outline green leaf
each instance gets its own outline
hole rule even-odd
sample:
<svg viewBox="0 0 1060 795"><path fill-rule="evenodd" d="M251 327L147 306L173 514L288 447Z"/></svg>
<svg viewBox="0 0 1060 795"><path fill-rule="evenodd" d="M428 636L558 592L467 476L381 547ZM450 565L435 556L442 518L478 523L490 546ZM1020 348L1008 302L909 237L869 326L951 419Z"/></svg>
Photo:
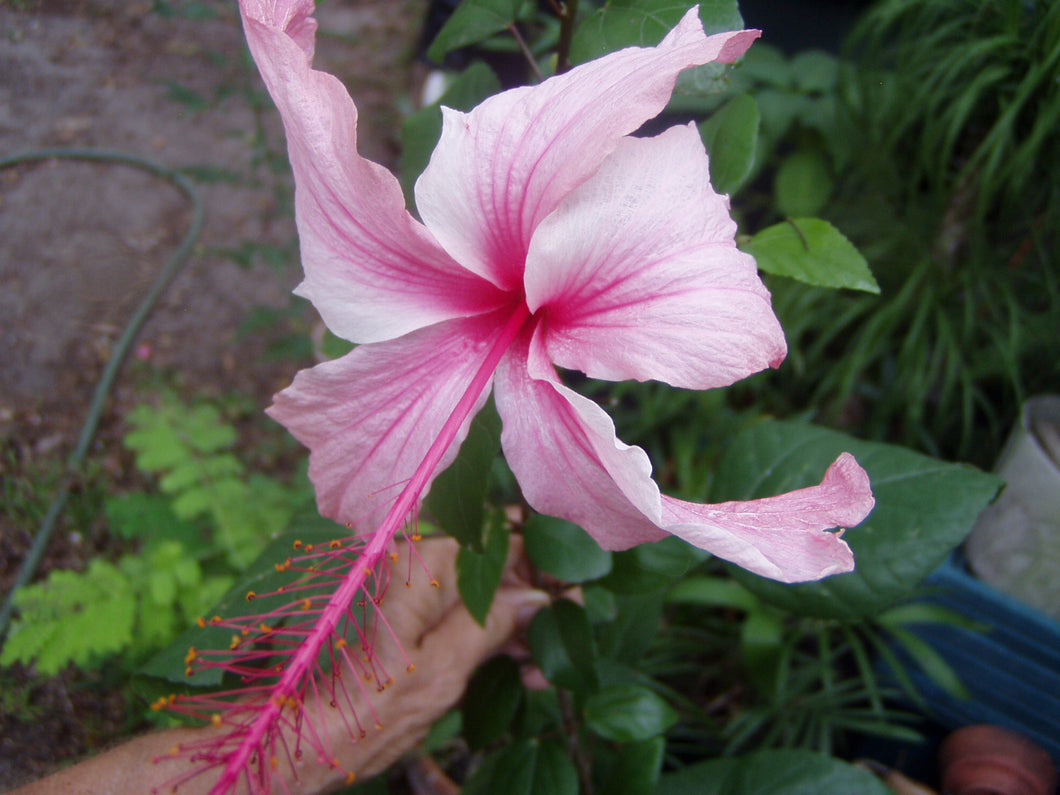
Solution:
<svg viewBox="0 0 1060 795"><path fill-rule="evenodd" d="M654 795L660 774L666 744L664 737L654 737L645 741L623 745L618 749L616 761L608 772L603 785L599 791L601 795Z"/></svg>
<svg viewBox="0 0 1060 795"><path fill-rule="evenodd" d="M497 792L506 795L578 795L578 779L576 769L561 746L554 742L532 739L518 742L487 758L462 789L463 795L492 795Z"/></svg>
<svg viewBox="0 0 1060 795"><path fill-rule="evenodd" d="M408 207L415 207L414 190L415 182L428 163L440 137L442 126L441 105L458 110L468 111L488 97L498 92L501 87L500 81L489 67L481 61L476 61L456 77L438 102L413 113L404 121L402 128L402 151L400 165L400 180Z"/></svg>
<svg viewBox="0 0 1060 795"><path fill-rule="evenodd" d="M970 698L970 693L955 670L935 648L918 635L900 626L892 625L887 627L887 631L902 649L930 679L951 697L962 700Z"/></svg>
<svg viewBox="0 0 1060 795"><path fill-rule="evenodd" d="M619 685L600 690L589 697L585 704L584 715L587 724L594 732L607 739L623 743L642 741L664 734L678 720L677 714L667 702L648 688L636 685Z"/></svg>
<svg viewBox="0 0 1060 795"><path fill-rule="evenodd" d="M833 182L827 162L822 154L814 150L798 150L784 159L777 171L774 187L777 208L781 214L790 217L814 216L824 208L832 191Z"/></svg>
<svg viewBox="0 0 1060 795"><path fill-rule="evenodd" d="M535 567L561 581L569 583L582 583L604 576L612 569L612 554L601 549L595 540L578 526L568 521L535 513L527 522L523 531L526 553Z"/></svg>
<svg viewBox="0 0 1060 795"><path fill-rule="evenodd" d="M827 92L833 90L838 82L839 68L837 59L829 53L819 50L807 50L799 53L792 58L789 69L797 88L805 92Z"/></svg>
<svg viewBox="0 0 1060 795"><path fill-rule="evenodd" d="M598 682L594 666L597 655L591 626L584 608L568 600L562 599L536 613L528 629L528 640L534 661L550 683L576 693L587 693L596 689Z"/></svg>
<svg viewBox="0 0 1060 795"><path fill-rule="evenodd" d="M634 663L650 648L659 628L663 613L663 601L661 591L615 596L616 617L611 621L598 627L598 639L600 654L605 657L620 660L630 664Z"/></svg>
<svg viewBox="0 0 1060 795"><path fill-rule="evenodd" d="M479 553L467 547L461 547L458 553L456 564L458 588L464 603L471 614L479 624L484 625L497 588L500 583L507 557L510 533L503 513L497 510L492 517L483 552Z"/></svg>
<svg viewBox="0 0 1060 795"><path fill-rule="evenodd" d="M571 51L572 62L577 65L628 46L655 46L672 30L688 10L697 3L693 0L612 0L590 15L575 30ZM700 16L707 33L741 29L744 25L736 0L699 0Z"/></svg>
<svg viewBox="0 0 1060 795"><path fill-rule="evenodd" d="M493 461L500 448L501 422L491 397L472 422L467 436L454 462L435 479L425 504L426 510L444 531L465 546L479 552L483 551L485 526L484 507L489 477Z"/></svg>
<svg viewBox="0 0 1060 795"><path fill-rule="evenodd" d="M164 496L139 493L133 493L105 499L104 512L110 529L118 535L128 539L139 538L151 545L169 540L186 541L200 536L197 525L177 517L170 504L170 500Z"/></svg>
<svg viewBox="0 0 1060 795"><path fill-rule="evenodd" d="M761 231L741 247L744 251L754 256L759 268L768 273L793 278L816 286L855 289L879 294L879 288L864 257L844 236L827 221L813 218L799 218L777 224Z"/></svg>
<svg viewBox="0 0 1060 795"><path fill-rule="evenodd" d="M21 614L12 625L0 655L0 664L7 665L15 661L34 662L39 673L52 676L71 662L85 668L98 664L103 657L121 652L132 645L138 599L134 580L122 568L102 559L93 559L85 571L53 570L44 581L20 588L14 601Z"/></svg>
<svg viewBox="0 0 1060 795"><path fill-rule="evenodd" d="M733 759L718 759L692 765L661 777L656 791L659 795L778 795L893 795L890 789L868 771L822 754L803 750L768 750Z"/></svg>
<svg viewBox="0 0 1060 795"><path fill-rule="evenodd" d="M270 593L280 586L290 584L292 577L290 573L276 571L276 564L282 563L293 554L293 543L297 540L307 544L326 543L332 539L346 537L349 531L338 525L320 519L316 527L287 532L275 538L261 554L246 570L237 582L204 616L220 615L227 618L263 614L290 601L290 596L283 594L259 597L249 602L246 597L250 591L260 594ZM150 680L163 680L171 690L174 683L190 687L216 687L222 682L222 671L215 668L197 671L193 677L186 676L185 656L190 647L201 649L227 649L231 636L231 629L213 626L208 623L204 627L192 626L138 670L137 676L141 681L135 682L137 689L155 696Z"/></svg>
<svg viewBox="0 0 1060 795"><path fill-rule="evenodd" d="M757 148L760 117L756 100L750 95L744 94L734 98L697 127L709 155L711 182L718 193L731 194L738 190L752 172Z"/></svg>
<svg viewBox="0 0 1060 795"><path fill-rule="evenodd" d="M483 40L515 23L523 0L464 0L446 22L435 38L427 52L428 59L440 63L449 52Z"/></svg>
<svg viewBox="0 0 1060 795"><path fill-rule="evenodd" d="M672 584L695 564L709 556L672 535L658 542L644 544L632 549L612 554L612 571L600 580L600 584L618 594L634 594L663 589Z"/></svg>
<svg viewBox="0 0 1060 795"><path fill-rule="evenodd" d="M896 446L858 440L840 433L797 422L762 423L737 436L720 461L712 497L714 501L751 499L778 494L818 483L827 468L842 451L851 452L869 474L877 505L862 524L846 531L844 537L854 551L856 570L817 582L786 586L731 566L735 577L763 600L793 613L826 618L853 619L874 616L913 594L925 577L966 537L978 515L999 490L1000 479L968 466L946 463Z"/></svg>
<svg viewBox="0 0 1060 795"><path fill-rule="evenodd" d="M463 734L473 752L485 747L504 736L522 701L523 693L519 664L507 656L499 656L492 659L479 668L469 682L463 701Z"/></svg>
<svg viewBox="0 0 1060 795"><path fill-rule="evenodd" d="M742 585L730 579L712 576L690 576L680 580L668 591L666 598L669 603L684 603L710 607L721 607L734 608L750 611L759 608L759 600Z"/></svg>

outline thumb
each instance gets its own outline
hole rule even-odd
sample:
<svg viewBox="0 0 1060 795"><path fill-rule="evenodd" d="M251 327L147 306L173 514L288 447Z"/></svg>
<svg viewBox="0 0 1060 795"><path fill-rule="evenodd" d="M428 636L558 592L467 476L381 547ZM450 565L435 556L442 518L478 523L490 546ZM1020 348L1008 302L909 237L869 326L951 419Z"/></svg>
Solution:
<svg viewBox="0 0 1060 795"><path fill-rule="evenodd" d="M457 604L422 640L422 647L427 656L437 655L448 660L451 667L469 674L482 662L495 654L529 623L536 611L551 602L551 597L546 592L531 588L506 586L498 589L484 626L480 625L470 614L462 603Z"/></svg>

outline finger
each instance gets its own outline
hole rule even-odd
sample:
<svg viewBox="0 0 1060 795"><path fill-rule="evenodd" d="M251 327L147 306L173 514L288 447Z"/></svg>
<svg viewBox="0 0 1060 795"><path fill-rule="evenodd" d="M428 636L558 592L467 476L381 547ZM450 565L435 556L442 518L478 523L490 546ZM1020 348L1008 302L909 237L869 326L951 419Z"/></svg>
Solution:
<svg viewBox="0 0 1060 795"><path fill-rule="evenodd" d="M423 634L436 626L460 600L455 563L460 547L452 538L432 536L414 544L402 543L398 545L398 559L391 564L391 583L381 607L402 644L417 642ZM518 572L525 563L524 550L521 537L513 535L510 540L507 558L501 580L502 586L527 587L528 581Z"/></svg>
<svg viewBox="0 0 1060 795"><path fill-rule="evenodd" d="M423 657L431 660L432 667L444 667L466 678L478 665L512 641L519 629L526 626L536 611L550 602L550 596L545 592L530 588L503 587L498 590L484 626L479 624L461 604L451 610L439 624L421 638L419 646Z"/></svg>

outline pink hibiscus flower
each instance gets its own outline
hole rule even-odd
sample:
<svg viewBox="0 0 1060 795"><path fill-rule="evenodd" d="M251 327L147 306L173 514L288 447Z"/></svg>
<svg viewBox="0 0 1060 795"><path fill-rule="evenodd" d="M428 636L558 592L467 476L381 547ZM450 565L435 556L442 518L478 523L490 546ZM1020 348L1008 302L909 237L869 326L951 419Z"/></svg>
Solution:
<svg viewBox="0 0 1060 795"><path fill-rule="evenodd" d="M222 769L212 793L224 793L243 781L253 792L271 792L274 768L285 763L295 770L304 745L336 769L322 703L338 709L351 741L364 733L353 705L366 680L382 687L390 676L374 652L374 636L388 627L379 610L389 581L384 556L427 492L434 477L451 462L491 389L503 424L503 453L533 508L580 524L606 549L616 550L674 535L759 574L787 582L814 579L853 568L852 551L832 528L858 524L874 505L867 476L849 454L839 456L818 486L759 500L702 506L661 495L645 451L617 440L613 423L600 407L562 384L554 365L606 379L658 379L674 386L701 389L726 385L783 360L786 343L752 258L736 249L727 200L710 187L707 156L694 126L678 126L650 139L630 135L664 108L681 70L714 61L732 62L759 36L756 30L706 36L693 9L658 47L624 49L534 86L501 93L467 114L446 110L440 143L415 189L423 224L407 213L396 178L356 153L356 107L337 79L311 68L315 28L313 0L240 0L249 46L285 124L296 185L296 211L306 278L297 291L312 301L335 334L359 344L349 355L300 373L269 411L310 449L310 470L321 513L362 530L362 535L315 550L305 546L277 568L303 575L284 593L292 600L265 615L200 622L233 631L230 649L187 652L188 672L213 667L240 675L244 692L162 698L155 706L198 716L225 730L183 743L173 751L197 761L173 786L207 770Z"/></svg>
<svg viewBox="0 0 1060 795"><path fill-rule="evenodd" d="M356 107L336 77L311 69L315 26L312 0L242 0L249 46L285 124L296 185L296 209L305 279L296 292L312 301L333 333L360 345L345 357L301 372L268 411L310 449L310 473L323 515L391 536L427 492L433 477L453 460L473 415L492 391L503 423L502 450L531 507L583 526L605 549L620 550L672 534L757 573L786 582L815 579L853 568L851 549L831 528L858 524L874 505L867 475L846 453L830 467L820 485L761 500L705 506L660 495L646 452L617 440L613 423L599 406L562 384L554 364L602 379L653 379L692 390L723 386L783 361L785 340L751 256L738 251L727 199L710 188L707 153L694 126L677 126L649 139L630 135L665 107L679 72L695 65L736 60L760 33L746 30L706 36L694 8L657 47L624 49L530 87L513 89L488 99L468 114L444 108L442 137L415 190L423 224L408 214L395 176L356 153Z"/></svg>

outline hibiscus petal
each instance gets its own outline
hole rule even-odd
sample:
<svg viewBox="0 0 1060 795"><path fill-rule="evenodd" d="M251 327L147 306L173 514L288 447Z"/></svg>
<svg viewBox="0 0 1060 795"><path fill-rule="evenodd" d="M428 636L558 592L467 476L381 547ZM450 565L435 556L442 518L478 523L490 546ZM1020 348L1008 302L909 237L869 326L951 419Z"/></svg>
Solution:
<svg viewBox="0 0 1060 795"><path fill-rule="evenodd" d="M296 184L295 202L305 279L295 292L313 302L331 331L354 342L371 342L389 339L438 321L480 313L498 307L503 298L493 286L455 263L424 227L408 214L398 182L386 169L360 156L356 150L357 109L345 89L335 77L311 69L315 24L312 0L242 0L241 5L248 44L268 89L283 117Z"/></svg>
<svg viewBox="0 0 1060 795"><path fill-rule="evenodd" d="M411 333L399 339L357 347L345 357L299 372L291 386L276 395L268 413L310 449L309 475L316 489L319 512L338 521L358 523L379 519L379 512L387 510L420 463L481 364L487 348L503 324L503 316L495 314L450 321ZM486 387L434 474L450 465L466 435L472 416L482 407L490 392Z"/></svg>
<svg viewBox="0 0 1060 795"><path fill-rule="evenodd" d="M662 511L664 526L671 533L757 574L784 582L816 580L832 574L850 571L855 567L852 552L839 533L824 532L830 528L855 526L867 516L874 504L868 477L851 454L843 453L830 467L819 485L753 501L702 505L664 497Z"/></svg>
<svg viewBox="0 0 1060 795"><path fill-rule="evenodd" d="M710 187L707 157L695 126L673 128L652 139L625 138L592 177L572 192L535 231L526 261L526 297L530 310L545 312L549 356L556 364L608 380L655 379L676 386L697 389L724 386L781 362L786 352L784 337L752 258L735 248L736 224L730 219L728 201Z"/></svg>
<svg viewBox="0 0 1060 795"><path fill-rule="evenodd" d="M591 176L620 139L660 112L668 102L678 73L687 68L713 61L731 62L741 55L760 32L741 31L705 36L695 8L691 10L657 48L625 48L533 86L517 88L492 97L467 114L446 109L441 139L428 166L416 184L416 200L422 219L449 253L466 266L506 290L520 289L524 258L535 228L568 193Z"/></svg>
<svg viewBox="0 0 1060 795"><path fill-rule="evenodd" d="M546 356L540 331L530 341L524 340L505 357L495 377L495 398L503 423L502 448L529 504L538 511L572 521L584 528L604 549L619 550L674 534L699 547L761 575L785 582L812 580L853 568L852 554L838 533L826 532L831 527L856 525L868 514L874 503L866 473L849 454L842 454L829 469L820 485L754 501L701 505L662 496L651 476L651 466L645 451L618 441L612 421L598 405L560 384Z"/></svg>
<svg viewBox="0 0 1060 795"><path fill-rule="evenodd" d="M509 351L495 374L495 401L503 423L501 441L505 457L519 483L525 498L536 511L570 520L584 528L604 549L619 550L666 536L649 517L660 517L660 497L658 487L651 478L651 463L643 449L626 445L616 438L613 422L598 405L562 386L544 355L539 336L532 341L524 338Z"/></svg>

